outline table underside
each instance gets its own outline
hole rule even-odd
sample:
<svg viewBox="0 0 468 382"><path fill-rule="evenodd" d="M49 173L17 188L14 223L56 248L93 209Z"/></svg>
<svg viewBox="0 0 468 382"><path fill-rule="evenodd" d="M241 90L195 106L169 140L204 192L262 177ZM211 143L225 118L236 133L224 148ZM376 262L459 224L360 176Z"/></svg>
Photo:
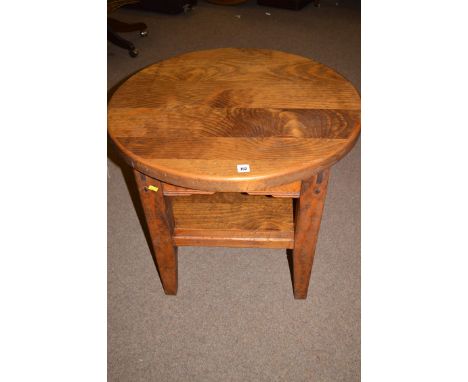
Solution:
<svg viewBox="0 0 468 382"><path fill-rule="evenodd" d="M314 174L312 178L262 191L234 192L216 192L190 189L167 184L136 171L134 173L152 244L153 251L165 293L173 295L177 293L178 279L177 246L216 246L239 247L284 248L292 249L294 297L301 299L306 298L328 182L329 169Z"/></svg>

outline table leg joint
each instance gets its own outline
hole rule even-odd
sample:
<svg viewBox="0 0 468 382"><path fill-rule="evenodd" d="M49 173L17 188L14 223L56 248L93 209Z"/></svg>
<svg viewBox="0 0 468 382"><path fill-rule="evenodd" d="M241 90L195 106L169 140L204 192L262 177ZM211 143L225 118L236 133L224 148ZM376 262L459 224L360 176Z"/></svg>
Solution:
<svg viewBox="0 0 468 382"><path fill-rule="evenodd" d="M294 297L297 299L305 299L307 295L311 273L323 210L328 183L330 169L326 169L309 179L302 182L300 199L296 201L295 218L295 232L293 256L293 281Z"/></svg>

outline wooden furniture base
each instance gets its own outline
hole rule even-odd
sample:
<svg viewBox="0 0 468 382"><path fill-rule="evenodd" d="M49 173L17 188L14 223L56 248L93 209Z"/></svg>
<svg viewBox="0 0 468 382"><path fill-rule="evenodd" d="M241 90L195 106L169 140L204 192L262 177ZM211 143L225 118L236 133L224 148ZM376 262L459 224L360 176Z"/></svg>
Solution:
<svg viewBox="0 0 468 382"><path fill-rule="evenodd" d="M161 182L134 170L135 177L151 240L158 270L165 293L174 296L177 292L178 279L177 270L177 246L212 246L278 248L293 249L293 278L294 298L299 299L306 299L321 219L327 188L329 173L328 169L318 173L307 180L265 190L241 193L227 192L212 192L189 189Z"/></svg>

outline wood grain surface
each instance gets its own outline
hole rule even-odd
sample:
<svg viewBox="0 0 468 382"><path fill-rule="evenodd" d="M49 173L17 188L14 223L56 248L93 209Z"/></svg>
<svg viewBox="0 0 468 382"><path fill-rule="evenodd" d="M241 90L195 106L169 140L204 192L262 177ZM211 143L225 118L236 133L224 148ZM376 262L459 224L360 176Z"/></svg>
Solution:
<svg viewBox="0 0 468 382"><path fill-rule="evenodd" d="M296 202L295 225L295 232L293 256L293 283L294 295L296 299L305 299L307 296L309 284L315 253L327 190L330 171L331 170L327 169L302 182L301 193L300 199Z"/></svg>
<svg viewBox="0 0 468 382"><path fill-rule="evenodd" d="M135 170L134 174L140 198L145 215L147 225L150 235L155 258L160 277L165 293L169 295L176 295L178 287L178 267L177 248L173 242L174 222L170 198L163 196L164 184L141 173ZM153 192L147 188L151 186L156 187L159 192Z"/></svg>
<svg viewBox="0 0 468 382"><path fill-rule="evenodd" d="M308 58L273 50L226 48L188 53L149 66L129 78L114 94L109 103L108 116L108 130L112 141L132 167L156 179L179 186L200 190L234 192L258 191L308 178L336 162L350 150L358 137L360 129L360 97L352 85L343 77L331 69ZM249 164L251 172L241 173L237 172L237 164Z"/></svg>
<svg viewBox="0 0 468 382"><path fill-rule="evenodd" d="M259 191L249 191L248 194L253 195L263 195L284 198L299 198L300 194L301 186L301 182L297 181L292 183L279 186L273 187ZM188 196L196 194L209 195L214 194L214 191L206 191L191 189L173 185L166 183L164 187L164 196Z"/></svg>
<svg viewBox="0 0 468 382"><path fill-rule="evenodd" d="M292 248L294 241L293 206L291 199L255 195L254 196L238 193L217 193L213 195L199 195L172 197L173 214L175 220L174 241L176 245L195 245L245 247Z"/></svg>

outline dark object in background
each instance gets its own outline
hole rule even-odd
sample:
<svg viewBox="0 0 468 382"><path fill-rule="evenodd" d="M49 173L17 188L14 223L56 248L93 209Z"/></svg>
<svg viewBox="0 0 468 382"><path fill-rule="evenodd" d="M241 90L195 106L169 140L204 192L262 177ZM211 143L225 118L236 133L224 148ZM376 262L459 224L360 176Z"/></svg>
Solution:
<svg viewBox="0 0 468 382"><path fill-rule="evenodd" d="M249 0L207 0L208 2L219 5L235 5L243 3Z"/></svg>
<svg viewBox="0 0 468 382"><path fill-rule="evenodd" d="M107 40L120 47L124 49L128 50L131 57L136 57L139 53L134 44L130 41L123 38L116 33L118 32L126 32L139 31L141 37L145 37L148 33L146 24L142 23L133 23L131 24L119 21L108 17L107 22Z"/></svg>
<svg viewBox="0 0 468 382"><path fill-rule="evenodd" d="M139 8L143 9L162 13L173 14L186 13L192 9L192 7L197 6L197 0L140 0L139 4Z"/></svg>
<svg viewBox="0 0 468 382"><path fill-rule="evenodd" d="M130 41L125 39L116 33L118 32L126 32L139 31L142 38L148 34L146 24L142 23L133 23L131 24L119 21L109 17L107 19L107 40L116 45L128 51L131 57L136 57L139 53L134 44ZM107 0L107 13L108 15L122 6L134 4L139 2L139 0Z"/></svg>
<svg viewBox="0 0 468 382"><path fill-rule="evenodd" d="M275 7L295 10L299 10L301 9L312 1L313 0L257 0L258 4L261 5ZM314 0L314 5L316 6L320 6L320 0Z"/></svg>

